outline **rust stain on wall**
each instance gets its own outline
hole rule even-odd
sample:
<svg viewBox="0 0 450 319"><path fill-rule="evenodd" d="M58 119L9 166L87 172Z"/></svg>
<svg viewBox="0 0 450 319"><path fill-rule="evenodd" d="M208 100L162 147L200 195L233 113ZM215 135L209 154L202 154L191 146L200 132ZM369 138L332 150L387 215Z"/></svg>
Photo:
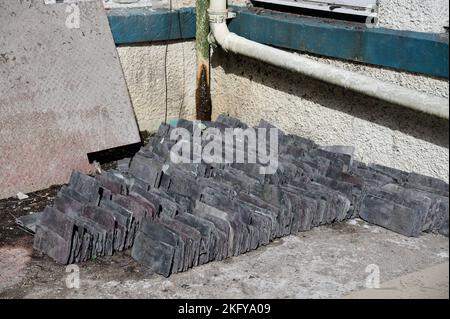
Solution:
<svg viewBox="0 0 450 319"><path fill-rule="evenodd" d="M211 119L212 107L210 90L209 73L209 67L203 63L199 65L197 72L196 102L196 119L203 121L210 121Z"/></svg>

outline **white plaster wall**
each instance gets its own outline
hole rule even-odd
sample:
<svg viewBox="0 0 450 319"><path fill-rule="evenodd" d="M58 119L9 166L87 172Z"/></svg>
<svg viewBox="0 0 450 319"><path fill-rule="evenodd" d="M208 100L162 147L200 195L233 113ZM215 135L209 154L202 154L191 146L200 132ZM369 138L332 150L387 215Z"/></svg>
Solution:
<svg viewBox="0 0 450 319"><path fill-rule="evenodd" d="M250 124L255 124L262 118L270 121L289 133L294 133L312 139L321 144L340 144L355 145L357 159L367 162L373 162L449 180L448 122L392 105L305 77L271 67L257 61L228 54L217 48L212 56L212 83L213 117L225 113L235 116ZM163 66L165 45L160 44L118 48L141 130L155 130L164 118L165 104L165 91ZM448 2L440 0L380 0L380 26L399 29L433 32L443 32L443 25L448 25ZM195 113L195 50L193 41L169 45L168 55L169 93L169 118L176 118L182 104L182 117L192 119ZM448 81L348 62L312 57L317 60L425 92L446 97L450 94ZM189 5L191 0L178 0Z"/></svg>
<svg viewBox="0 0 450 319"><path fill-rule="evenodd" d="M296 134L312 139L321 144L342 144L356 146L356 156L359 160L381 164L449 180L448 122L411 111L370 98L296 74L277 69L243 57L226 54L218 48L213 57L213 117L224 112L237 117L250 124L255 124L262 118L271 121L287 132ZM380 0L380 26L398 29L431 32L444 32L443 26L448 24L448 2L439 0L420 1L416 0ZM359 64L322 58L310 57L316 60L421 91L440 96L449 97L449 85L447 81Z"/></svg>
<svg viewBox="0 0 450 319"><path fill-rule="evenodd" d="M311 139L321 144L337 144L352 145L356 147L356 158L366 162L374 162L406 170L414 171L448 180L448 122L414 112L370 98L296 74L277 69L258 62L219 51L214 55L213 92L213 117L225 112L250 124L255 124L262 118L268 120L287 132L297 134ZM348 64L323 60L332 63L388 81L444 96L448 96L448 82L407 75L391 71L385 71L365 66Z"/></svg>
<svg viewBox="0 0 450 319"><path fill-rule="evenodd" d="M449 7L448 0L380 0L379 11L379 20L380 26L395 29L399 29L424 32L444 32L443 26L449 26Z"/></svg>
<svg viewBox="0 0 450 319"><path fill-rule="evenodd" d="M196 56L194 40L184 42L172 42L168 44L166 42L119 46L118 51L122 65L140 130L156 131L166 117L166 82L165 72L167 72L167 121L173 120L182 117L188 119L195 119L195 111ZM109 0L105 3L111 7L126 7L147 6L153 2L150 0L144 0L139 3L118 5ZM195 6L195 0L172 0L172 9ZM246 0L229 0L229 4L244 4ZM169 0L163 0L165 8L169 6Z"/></svg>
<svg viewBox="0 0 450 319"><path fill-rule="evenodd" d="M181 117L191 119L195 118L195 74L196 70L195 49L195 42L180 42L168 44L164 43L155 43L130 46L122 46L118 47L119 56L122 64L130 95L140 130L155 131L165 119L167 113L167 120L177 119ZM167 96L166 93L166 76L167 78ZM167 98L167 109L166 106L166 96Z"/></svg>

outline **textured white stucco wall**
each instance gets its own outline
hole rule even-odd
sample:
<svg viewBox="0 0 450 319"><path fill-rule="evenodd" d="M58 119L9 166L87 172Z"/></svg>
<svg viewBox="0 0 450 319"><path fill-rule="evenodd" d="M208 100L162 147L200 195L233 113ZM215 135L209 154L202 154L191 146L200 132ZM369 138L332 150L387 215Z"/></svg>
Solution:
<svg viewBox="0 0 450 319"><path fill-rule="evenodd" d="M379 20L380 26L395 29L399 29L424 32L435 32L439 33L444 31L443 27L449 25L449 5L447 0L380 0L379 13Z"/></svg>
<svg viewBox="0 0 450 319"><path fill-rule="evenodd" d="M155 131L164 120L167 112L167 120L182 118L193 119L195 116L195 76L196 70L195 43L191 41L167 44L163 43L139 44L140 45L118 47L119 56L122 64L130 95L138 122L140 130ZM167 92L166 89L166 77L167 79ZM167 110L166 107L166 97L167 99Z"/></svg>
<svg viewBox="0 0 450 319"><path fill-rule="evenodd" d="M377 163L448 179L448 122L414 112L305 77L268 66L255 61L218 51L214 56L213 92L213 103L214 117L224 112L237 117L250 124L255 124L262 118L274 123L285 131L303 136L322 144L355 145L357 158L363 161ZM417 77L369 67L325 60L330 63L337 64L345 68L423 91L433 92L443 96L448 96L448 83L423 77Z"/></svg>
<svg viewBox="0 0 450 319"><path fill-rule="evenodd" d="M448 122L395 106L302 76L268 66L260 62L228 54L217 48L212 57L212 83L213 117L225 113L235 116L250 124L255 124L262 118L267 119L286 131L310 138L321 144L345 144L356 146L356 158L368 162L373 162L438 177L449 181ZM165 46L160 44L118 48L138 120L141 129L155 130L164 118L165 104L165 89L163 67ZM441 0L380 0L380 26L406 30L442 32L443 26L448 25L448 2ZM193 41L169 45L168 55L169 95L169 118L176 118L182 104L182 117L193 119L195 112L195 51ZM447 81L359 64L313 57L318 60L431 94L448 97L450 85ZM180 51L181 45L184 49L184 55Z"/></svg>
<svg viewBox="0 0 450 319"><path fill-rule="evenodd" d="M167 120L180 118L195 119L195 111L196 55L194 40L185 42L172 42L168 44L166 42L141 44L129 46L119 46L118 51L128 86L130 95L138 122L141 131L156 131L161 123L166 119L166 95L167 97ZM172 8L177 9L183 7L195 6L195 0L172 0ZM246 0L229 0L229 4L244 4ZM163 0L163 7L169 7L169 0ZM140 4L124 4L120 6L133 7ZM146 6L153 1L145 0L141 4ZM167 78L167 96L166 93L166 76ZM111 0L106 4L113 4Z"/></svg>

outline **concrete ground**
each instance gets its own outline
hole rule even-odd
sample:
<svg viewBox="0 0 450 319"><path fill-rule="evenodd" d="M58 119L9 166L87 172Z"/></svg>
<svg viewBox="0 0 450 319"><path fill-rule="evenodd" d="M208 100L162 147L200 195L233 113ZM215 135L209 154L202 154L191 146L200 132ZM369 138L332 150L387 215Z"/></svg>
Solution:
<svg viewBox="0 0 450 319"><path fill-rule="evenodd" d="M400 298L404 299L421 298L432 298L436 299L441 298L449 299L449 290L448 286L449 278L449 262L434 266L385 282L377 289L367 289L351 293L345 297L351 299L385 299Z"/></svg>
<svg viewBox="0 0 450 319"><path fill-rule="evenodd" d="M13 245L0 247L0 298L340 298L344 297L355 298L386 297L382 292L390 292L388 297L411 298L449 298L448 265L449 239L440 235L426 234L418 238L408 238L358 220L354 220L331 226L320 227L308 232L278 240L272 244L247 254L220 262L213 262L167 278L152 273L137 264L125 253L99 259L79 265L80 288L67 288L67 279L75 278L74 273L66 272L66 267L56 264L47 257L32 256L31 250L32 236L25 235ZM377 287L377 278L381 284L379 289L367 289L367 287Z"/></svg>

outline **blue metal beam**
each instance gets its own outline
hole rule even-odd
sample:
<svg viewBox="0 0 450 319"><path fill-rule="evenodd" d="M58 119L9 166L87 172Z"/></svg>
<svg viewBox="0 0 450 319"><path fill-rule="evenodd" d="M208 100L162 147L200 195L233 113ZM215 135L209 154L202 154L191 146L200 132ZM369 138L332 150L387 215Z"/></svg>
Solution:
<svg viewBox="0 0 450 319"><path fill-rule="evenodd" d="M163 10L153 10L145 8L130 8L126 9L112 9L107 12L110 26L116 45L170 40L183 40L195 38L195 20L196 22L195 8L184 8L171 12Z"/></svg>
<svg viewBox="0 0 450 319"><path fill-rule="evenodd" d="M405 31L380 28L367 28L364 24L321 19L271 11L265 11L257 13L247 10L240 10L237 18L232 20L229 26L230 30L248 39L274 46L296 50L329 57L354 61L439 77L449 78L449 43L448 36L439 34Z"/></svg>
<svg viewBox="0 0 450 319"><path fill-rule="evenodd" d="M230 30L248 39L274 46L335 58L364 63L437 77L449 78L449 40L447 35L386 29L382 28L367 28L364 24L321 19L265 10L255 10L239 7L233 7L239 14L229 24ZM111 10L108 14L112 32L116 43L122 44L168 40L178 40L195 38L195 8L185 8L173 12L163 11L154 11L146 9L129 9Z"/></svg>

